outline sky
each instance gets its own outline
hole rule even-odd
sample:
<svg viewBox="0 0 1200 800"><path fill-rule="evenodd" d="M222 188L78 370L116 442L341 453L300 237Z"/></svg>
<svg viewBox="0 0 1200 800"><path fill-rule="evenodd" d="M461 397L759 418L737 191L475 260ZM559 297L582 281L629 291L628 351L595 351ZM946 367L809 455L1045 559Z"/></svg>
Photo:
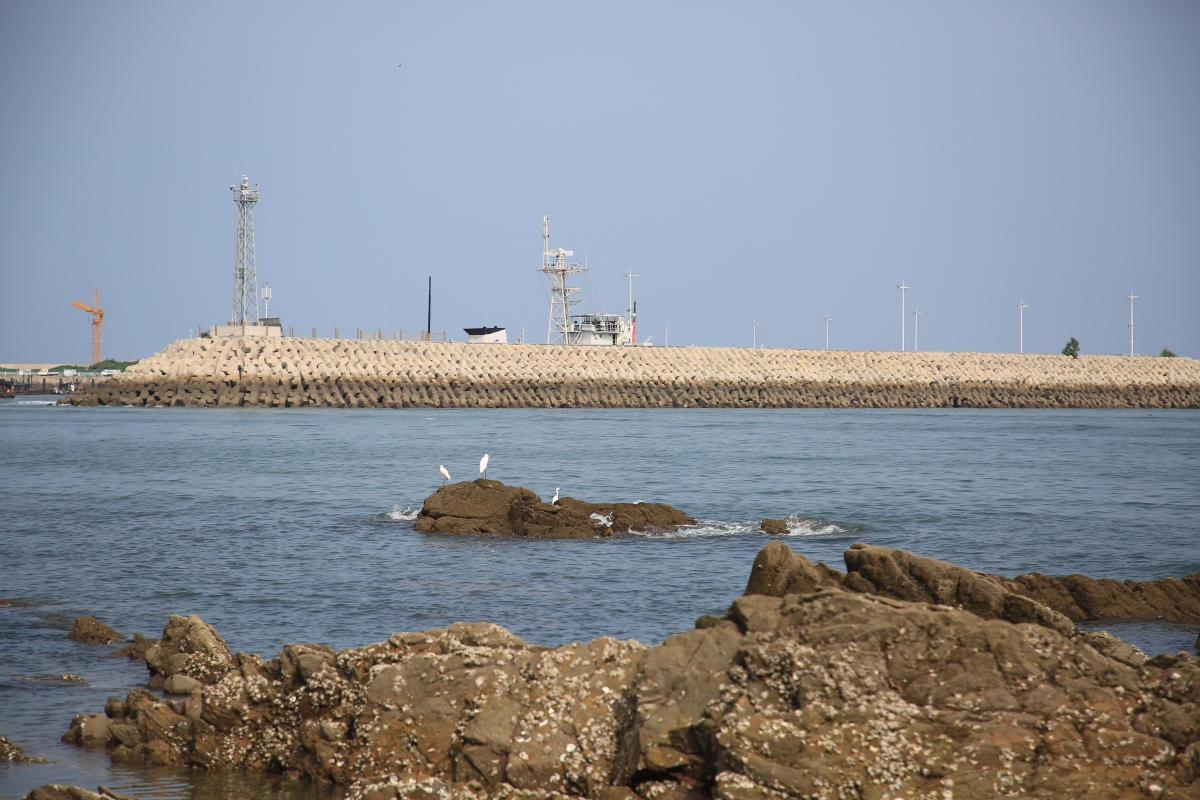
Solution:
<svg viewBox="0 0 1200 800"><path fill-rule="evenodd" d="M1136 352L1200 356L1200 9L1196 2L1087 2L427 3L23 3L8 1L0 14L0 363L87 363L91 316L69 305L101 293L105 357L138 359L231 316L236 214L229 187L244 175L262 191L255 213L258 281L272 286L270 313L299 334L425 328L426 282L432 276L432 327L462 341L464 326L501 325L531 341L545 341L550 300L541 264L541 217L550 215L551 246L571 249L588 264L577 311L625 311L632 270L640 340L677 345L751 346L755 323L765 347L824 348L827 315L831 348L895 350L913 344L916 308L920 350L1016 352L1022 300L1026 352L1058 352L1072 335L1087 353L1129 353L1129 294L1136 294Z"/></svg>

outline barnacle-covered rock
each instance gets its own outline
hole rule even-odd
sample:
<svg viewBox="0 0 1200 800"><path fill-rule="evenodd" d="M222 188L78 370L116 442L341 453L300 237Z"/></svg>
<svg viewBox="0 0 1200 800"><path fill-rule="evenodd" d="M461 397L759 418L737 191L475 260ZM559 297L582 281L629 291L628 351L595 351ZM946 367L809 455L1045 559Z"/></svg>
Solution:
<svg viewBox="0 0 1200 800"><path fill-rule="evenodd" d="M151 674L151 687L162 688L168 679L177 675L184 676L209 685L216 683L234 666L234 658L218 632L196 615L187 616L171 615L164 629L162 639L145 650L144 657Z"/></svg>
<svg viewBox="0 0 1200 800"><path fill-rule="evenodd" d="M195 684L185 699L164 700L143 689L107 703L106 714L76 718L73 741L104 739L115 760L283 772L347 785L349 800L550 800L573 797L601 800L768 800L776 798L1061 798L1196 797L1200 792L1200 662L1185 654L1135 661L1115 637L1081 633L1045 608L1013 621L1005 594L995 595L985 576L877 552L862 576L876 591L848 591L833 569L793 559L774 544L761 553L750 587L765 590L736 599L723 618L702 617L695 628L652 647L605 638L551 648L533 646L494 624L460 623L337 652L323 645L291 644L270 660L239 652L216 681ZM891 597L878 590L898 592L942 591L936 602Z"/></svg>

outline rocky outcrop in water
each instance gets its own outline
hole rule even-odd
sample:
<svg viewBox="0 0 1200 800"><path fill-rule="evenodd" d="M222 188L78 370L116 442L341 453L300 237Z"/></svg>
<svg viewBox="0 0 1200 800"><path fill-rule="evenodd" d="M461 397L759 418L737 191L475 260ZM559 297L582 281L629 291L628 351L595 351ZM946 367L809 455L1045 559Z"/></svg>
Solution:
<svg viewBox="0 0 1200 800"><path fill-rule="evenodd" d="M1090 619L1127 620L1162 618L1177 622L1200 622L1200 572L1181 578L1168 577L1151 582L1120 581L1076 575L1049 577L1036 572L1011 578L980 573L906 551L857 543L845 552L846 573L811 562L775 540L758 555L745 593L777 596L828 587L838 587L905 600L959 606L986 618L1005 619L1011 622L1038 622L1066 634L1074 629L1073 622Z"/></svg>
<svg viewBox="0 0 1200 800"><path fill-rule="evenodd" d="M664 504L654 503L625 503L593 504L562 496L556 504L543 503L537 494L525 488L506 485L498 481L479 478L474 481L445 485L426 499L413 526L419 531L444 534L497 535L550 539L607 537L615 532L655 530L674 531L681 525L694 524L695 520L683 512Z"/></svg>
<svg viewBox="0 0 1200 800"><path fill-rule="evenodd" d="M1168 577L1152 581L1137 582L1130 580L1096 579L1076 574L1052 577L1037 573L1029 573L1007 581L1011 589L1053 608L1075 621L1091 619L1149 619L1160 618L1174 622L1200 622L1200 571L1182 578Z"/></svg>
<svg viewBox="0 0 1200 800"><path fill-rule="evenodd" d="M150 639L139 633L135 633L132 642L124 647L110 654L114 656L123 656L133 660L144 660L148 651L153 647L158 644L160 640L154 639Z"/></svg>
<svg viewBox="0 0 1200 800"><path fill-rule="evenodd" d="M588 798L595 800L768 800L772 798L1196 797L1200 787L1200 661L1183 654L1140 661L1109 657L1056 612L971 571L886 548L854 547L847 554L849 574L803 560L776 541L757 558L746 596L736 599L724 617L702 617L695 628L653 647L607 639L548 648L530 645L494 624L459 624L336 652L322 645L288 645L273 659L209 648L204 682L182 700L164 700L143 689L109 701L104 714L105 743L117 761L290 772L349 785L351 799ZM73 730L99 732L101 722L78 717ZM186 629L216 633L194 617ZM896 599L904 592L932 600Z"/></svg>
<svg viewBox="0 0 1200 800"><path fill-rule="evenodd" d="M795 517L777 519L771 518L763 518L759 526L763 532L772 535L788 535L791 531L793 525L806 521L805 519Z"/></svg>
<svg viewBox="0 0 1200 800"><path fill-rule="evenodd" d="M37 787L25 796L24 800L137 800L137 798L117 792L102 786L98 787L98 791L94 792L75 786L52 784Z"/></svg>
<svg viewBox="0 0 1200 800"><path fill-rule="evenodd" d="M125 637L106 624L91 616L81 616L76 619L72 628L68 635L69 639L91 644L106 644L125 641Z"/></svg>
<svg viewBox="0 0 1200 800"><path fill-rule="evenodd" d="M46 761L43 758L27 755L19 745L9 739L5 736L0 735L0 761L17 762L36 762L40 763Z"/></svg>

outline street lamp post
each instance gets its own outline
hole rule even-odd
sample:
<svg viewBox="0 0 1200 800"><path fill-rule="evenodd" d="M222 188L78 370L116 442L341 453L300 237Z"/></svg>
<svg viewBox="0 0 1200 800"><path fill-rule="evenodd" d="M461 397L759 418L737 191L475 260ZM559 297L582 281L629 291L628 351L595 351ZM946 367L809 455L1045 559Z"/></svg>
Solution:
<svg viewBox="0 0 1200 800"><path fill-rule="evenodd" d="M1134 356L1134 301L1138 296L1131 294L1125 297L1130 300L1130 320L1128 325L1130 332L1130 355Z"/></svg>
<svg viewBox="0 0 1200 800"><path fill-rule="evenodd" d="M1023 355L1023 309L1028 306L1021 300L1018 305L1019 311L1019 352Z"/></svg>

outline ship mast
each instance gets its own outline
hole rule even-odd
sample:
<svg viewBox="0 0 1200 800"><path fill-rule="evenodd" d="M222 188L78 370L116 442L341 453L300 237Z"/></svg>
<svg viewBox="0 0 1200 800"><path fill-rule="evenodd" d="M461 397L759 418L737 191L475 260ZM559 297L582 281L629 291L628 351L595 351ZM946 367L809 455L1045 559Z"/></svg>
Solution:
<svg viewBox="0 0 1200 800"><path fill-rule="evenodd" d="M544 215L542 221L543 255L543 265L537 270L549 276L551 284L551 297L547 339L547 343L571 344L570 327L570 309L582 301L570 299L581 289L567 286L567 280L569 276L586 272L587 268L575 263L566 263L565 258L573 255L573 251L560 248L550 249L549 240L549 215Z"/></svg>

